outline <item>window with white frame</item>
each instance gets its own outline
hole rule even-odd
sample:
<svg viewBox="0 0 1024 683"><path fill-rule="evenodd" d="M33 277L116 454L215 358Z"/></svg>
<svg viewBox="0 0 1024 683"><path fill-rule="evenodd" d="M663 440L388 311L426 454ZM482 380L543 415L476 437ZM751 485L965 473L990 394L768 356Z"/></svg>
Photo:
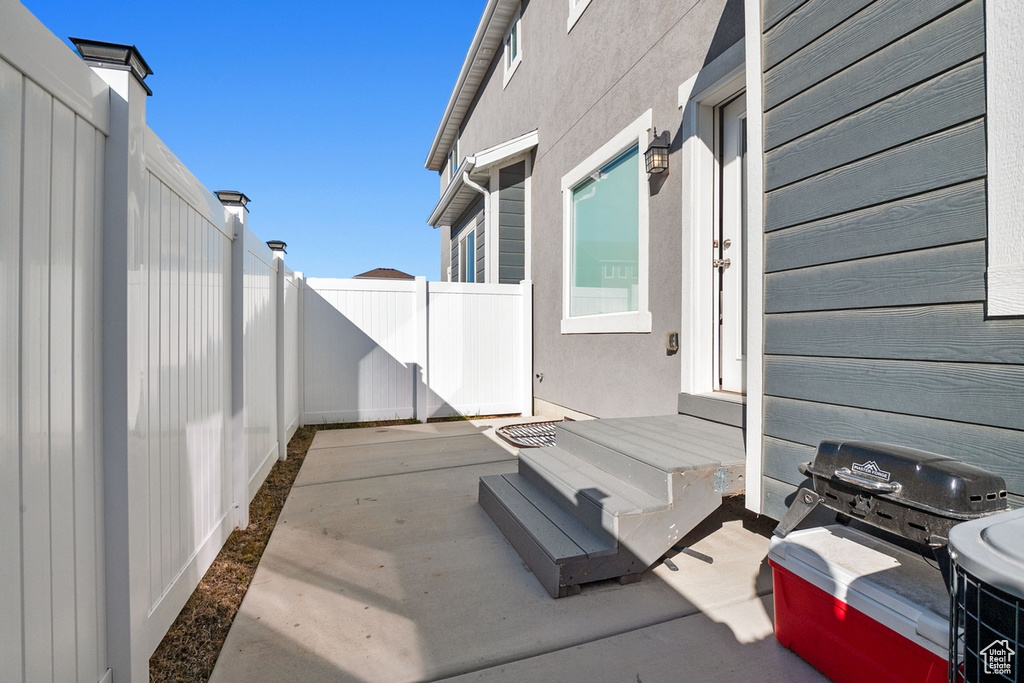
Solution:
<svg viewBox="0 0 1024 683"><path fill-rule="evenodd" d="M507 85L522 61L522 40L521 17L521 9L517 9L512 18L511 24L504 40L504 70L503 87Z"/></svg>
<svg viewBox="0 0 1024 683"><path fill-rule="evenodd" d="M569 15L567 21L567 33L571 31L574 26L587 8L591 2L591 0L569 0Z"/></svg>
<svg viewBox="0 0 1024 683"><path fill-rule="evenodd" d="M458 169L459 161L459 141L457 137L450 151L448 157L449 181L453 180Z"/></svg>
<svg viewBox="0 0 1024 683"><path fill-rule="evenodd" d="M563 300L562 333L624 332L651 332L651 318L648 308L648 189L641 153L648 141L652 116L649 110L562 178L563 208Z"/></svg>

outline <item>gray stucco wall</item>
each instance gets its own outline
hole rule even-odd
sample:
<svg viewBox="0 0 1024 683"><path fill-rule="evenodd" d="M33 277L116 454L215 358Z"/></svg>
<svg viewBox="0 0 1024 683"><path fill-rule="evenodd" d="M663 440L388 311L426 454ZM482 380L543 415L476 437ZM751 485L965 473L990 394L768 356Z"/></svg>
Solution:
<svg viewBox="0 0 1024 683"><path fill-rule="evenodd" d="M802 477L796 466L810 459L819 441L832 438L890 442L940 453L1002 474L1018 506L1024 497L1024 320L986 318L986 173L984 31L983 0L900 2L767 0L764 5L765 199L765 307L763 512L778 519Z"/></svg>
<svg viewBox="0 0 1024 683"><path fill-rule="evenodd" d="M743 3L738 0L703 0L660 4L655 11L639 11L634 3L594 0L568 35L566 31L568 3L563 0L533 0L522 5L522 64L505 89L500 51L463 126L460 146L468 155L537 128L540 140L533 159L532 190L532 277L534 284L534 368L545 377L533 387L538 398L600 417L675 413L680 384L680 355L667 356L663 341L667 332L681 332L681 186L678 154L673 154L674 170L650 182L650 225L649 298L653 324L651 334L561 334L562 300L562 222L561 177L651 107L656 128L673 131L673 151L678 150L682 115L678 105L678 87L704 65L743 36Z"/></svg>

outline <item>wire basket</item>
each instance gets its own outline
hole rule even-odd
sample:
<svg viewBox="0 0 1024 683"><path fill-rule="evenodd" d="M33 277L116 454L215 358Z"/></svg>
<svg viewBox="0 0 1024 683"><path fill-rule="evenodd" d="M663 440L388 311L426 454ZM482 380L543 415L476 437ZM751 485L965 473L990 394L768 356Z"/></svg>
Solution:
<svg viewBox="0 0 1024 683"><path fill-rule="evenodd" d="M1020 661L1024 656L1024 649L1021 645L1024 634L1024 599L1010 594L981 581L954 563L951 600L949 680L954 683L1024 683Z"/></svg>

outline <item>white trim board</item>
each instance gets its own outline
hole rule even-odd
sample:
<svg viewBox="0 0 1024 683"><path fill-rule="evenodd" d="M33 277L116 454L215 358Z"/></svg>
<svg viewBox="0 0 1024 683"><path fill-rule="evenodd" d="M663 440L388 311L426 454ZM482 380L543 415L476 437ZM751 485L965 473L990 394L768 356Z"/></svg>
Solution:
<svg viewBox="0 0 1024 683"><path fill-rule="evenodd" d="M562 313L561 334L592 333L651 333L652 319L649 307L649 194L646 169L642 159L643 153L650 141L653 119L653 110L649 109L561 178L563 214ZM638 311L574 317L568 315L570 310L572 267L568 261L572 254L572 188L600 167L635 144L639 145L640 161L638 168L639 208L638 227Z"/></svg>
<svg viewBox="0 0 1024 683"><path fill-rule="evenodd" d="M592 0L569 0L569 14L567 19L566 32L569 33L577 23L584 12L589 6Z"/></svg>
<svg viewBox="0 0 1024 683"><path fill-rule="evenodd" d="M683 273L683 280L688 283L682 297L681 326L681 392L693 394L706 394L714 391L713 374L713 282L708 275L707 262L712 256L711 244L714 238L714 188L707 182L716 176L715 141L715 107L745 89L744 43L741 39L679 87L679 105L683 110L682 179L682 196L690 199L682 205L682 263L689 266L689 278Z"/></svg>
<svg viewBox="0 0 1024 683"><path fill-rule="evenodd" d="M745 34L758 37L745 44L748 154L747 195L748 244L747 261L747 401L745 438L746 450L746 487L745 504L748 509L760 514L762 509L763 429L764 384L763 379L764 355L764 239L763 108L761 2L750 0L745 5Z"/></svg>
<svg viewBox="0 0 1024 683"><path fill-rule="evenodd" d="M1024 316L1024 138L1020 135L1024 125L1024 84L1020 77L1024 69L1024 5L1014 2L989 1L985 8L987 98L988 230L987 311L990 316Z"/></svg>
<svg viewBox="0 0 1024 683"><path fill-rule="evenodd" d="M682 263L690 268L689 278L684 273L683 282L689 284L682 296L681 391L692 394L707 394L713 391L712 281L703 265L711 258L714 226L713 188L707 182L716 173L714 107L740 92L746 90L748 137L747 205L748 217L747 289L746 430L746 507L758 513L761 509L763 370L763 252L754 246L763 244L763 169L761 63L760 38L748 41L742 38L679 87L679 106L683 110L682 181L684 198L689 197L682 210ZM760 2L748 2L745 9L746 36L760 36Z"/></svg>

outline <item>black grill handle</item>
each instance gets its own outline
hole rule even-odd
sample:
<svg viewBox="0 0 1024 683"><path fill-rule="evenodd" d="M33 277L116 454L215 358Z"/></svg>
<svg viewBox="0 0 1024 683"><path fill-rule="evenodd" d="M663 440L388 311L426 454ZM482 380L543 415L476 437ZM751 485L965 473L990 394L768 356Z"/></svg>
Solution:
<svg viewBox="0 0 1024 683"><path fill-rule="evenodd" d="M897 493L901 491L902 485L898 482L884 482L872 480L853 473L849 468L844 467L836 470L833 474L833 477L845 483L855 486L877 493Z"/></svg>

